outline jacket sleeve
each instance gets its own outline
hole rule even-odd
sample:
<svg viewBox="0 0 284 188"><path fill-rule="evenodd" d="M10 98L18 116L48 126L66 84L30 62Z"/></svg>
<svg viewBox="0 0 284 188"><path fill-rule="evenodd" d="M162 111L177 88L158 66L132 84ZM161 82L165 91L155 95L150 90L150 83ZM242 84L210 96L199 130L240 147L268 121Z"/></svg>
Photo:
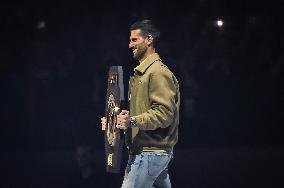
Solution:
<svg viewBox="0 0 284 188"><path fill-rule="evenodd" d="M177 106L176 107L177 89L177 84L172 73L165 68L161 68L160 70L151 75L149 83L149 101L151 108L147 111L139 115L135 116L137 122L137 126L142 130L154 130L158 128L165 128L169 126L173 121Z"/></svg>

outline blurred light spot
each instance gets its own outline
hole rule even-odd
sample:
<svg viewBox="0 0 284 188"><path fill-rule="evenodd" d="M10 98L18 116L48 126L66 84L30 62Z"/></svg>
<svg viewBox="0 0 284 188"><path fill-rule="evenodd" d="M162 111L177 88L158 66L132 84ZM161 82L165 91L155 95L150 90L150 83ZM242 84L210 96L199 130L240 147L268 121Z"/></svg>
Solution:
<svg viewBox="0 0 284 188"><path fill-rule="evenodd" d="M39 29L43 29L47 26L46 25L45 21L40 21L39 23L38 21L37 28Z"/></svg>
<svg viewBox="0 0 284 188"><path fill-rule="evenodd" d="M224 23L223 22L222 20L217 20L217 26L222 27Z"/></svg>

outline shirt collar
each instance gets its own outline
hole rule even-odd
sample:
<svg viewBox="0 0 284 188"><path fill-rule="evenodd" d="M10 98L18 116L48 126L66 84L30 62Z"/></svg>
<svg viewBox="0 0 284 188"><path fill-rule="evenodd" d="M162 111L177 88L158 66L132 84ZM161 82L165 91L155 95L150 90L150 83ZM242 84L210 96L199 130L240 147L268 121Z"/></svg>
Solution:
<svg viewBox="0 0 284 188"><path fill-rule="evenodd" d="M158 54L157 53L153 53L155 54L152 54L145 59L144 62L143 62L137 66L134 70L135 73L137 73L137 72L141 74L146 73L144 72L148 69L147 68L151 66L155 61L160 60L160 58Z"/></svg>

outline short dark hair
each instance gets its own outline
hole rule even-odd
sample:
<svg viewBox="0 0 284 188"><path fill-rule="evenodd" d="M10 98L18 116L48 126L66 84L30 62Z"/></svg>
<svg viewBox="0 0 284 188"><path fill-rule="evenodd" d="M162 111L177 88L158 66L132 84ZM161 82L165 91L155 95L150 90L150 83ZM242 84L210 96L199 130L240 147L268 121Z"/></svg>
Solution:
<svg viewBox="0 0 284 188"><path fill-rule="evenodd" d="M145 19L147 20L138 21L134 23L130 26L130 31L138 29L142 30L141 31L141 33L144 38L148 36L149 35L151 35L153 37L154 43L156 43L160 37L160 32L158 28L153 24L151 20L149 20Z"/></svg>

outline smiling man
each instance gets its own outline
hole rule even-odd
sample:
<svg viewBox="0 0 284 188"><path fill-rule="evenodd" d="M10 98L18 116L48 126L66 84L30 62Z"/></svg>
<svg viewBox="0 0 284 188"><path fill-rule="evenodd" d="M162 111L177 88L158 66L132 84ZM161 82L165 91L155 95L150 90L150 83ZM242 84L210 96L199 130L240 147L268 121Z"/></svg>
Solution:
<svg viewBox="0 0 284 188"><path fill-rule="evenodd" d="M125 172L124 180L122 186L124 188L140 188L161 187L166 188L171 187L168 171L168 165L173 156L173 149L178 140L179 109L180 101L179 85L177 79L164 63L163 63L155 49L155 45L160 35L159 30L154 26L150 20L135 22L130 28L130 39L129 48L132 50L134 59L138 60L139 64L134 70L134 76L130 77L128 94L129 100L129 111L123 109L117 117L117 127L126 130L126 141L129 152L129 157ZM106 127L105 120L103 117L102 122L103 129Z"/></svg>

